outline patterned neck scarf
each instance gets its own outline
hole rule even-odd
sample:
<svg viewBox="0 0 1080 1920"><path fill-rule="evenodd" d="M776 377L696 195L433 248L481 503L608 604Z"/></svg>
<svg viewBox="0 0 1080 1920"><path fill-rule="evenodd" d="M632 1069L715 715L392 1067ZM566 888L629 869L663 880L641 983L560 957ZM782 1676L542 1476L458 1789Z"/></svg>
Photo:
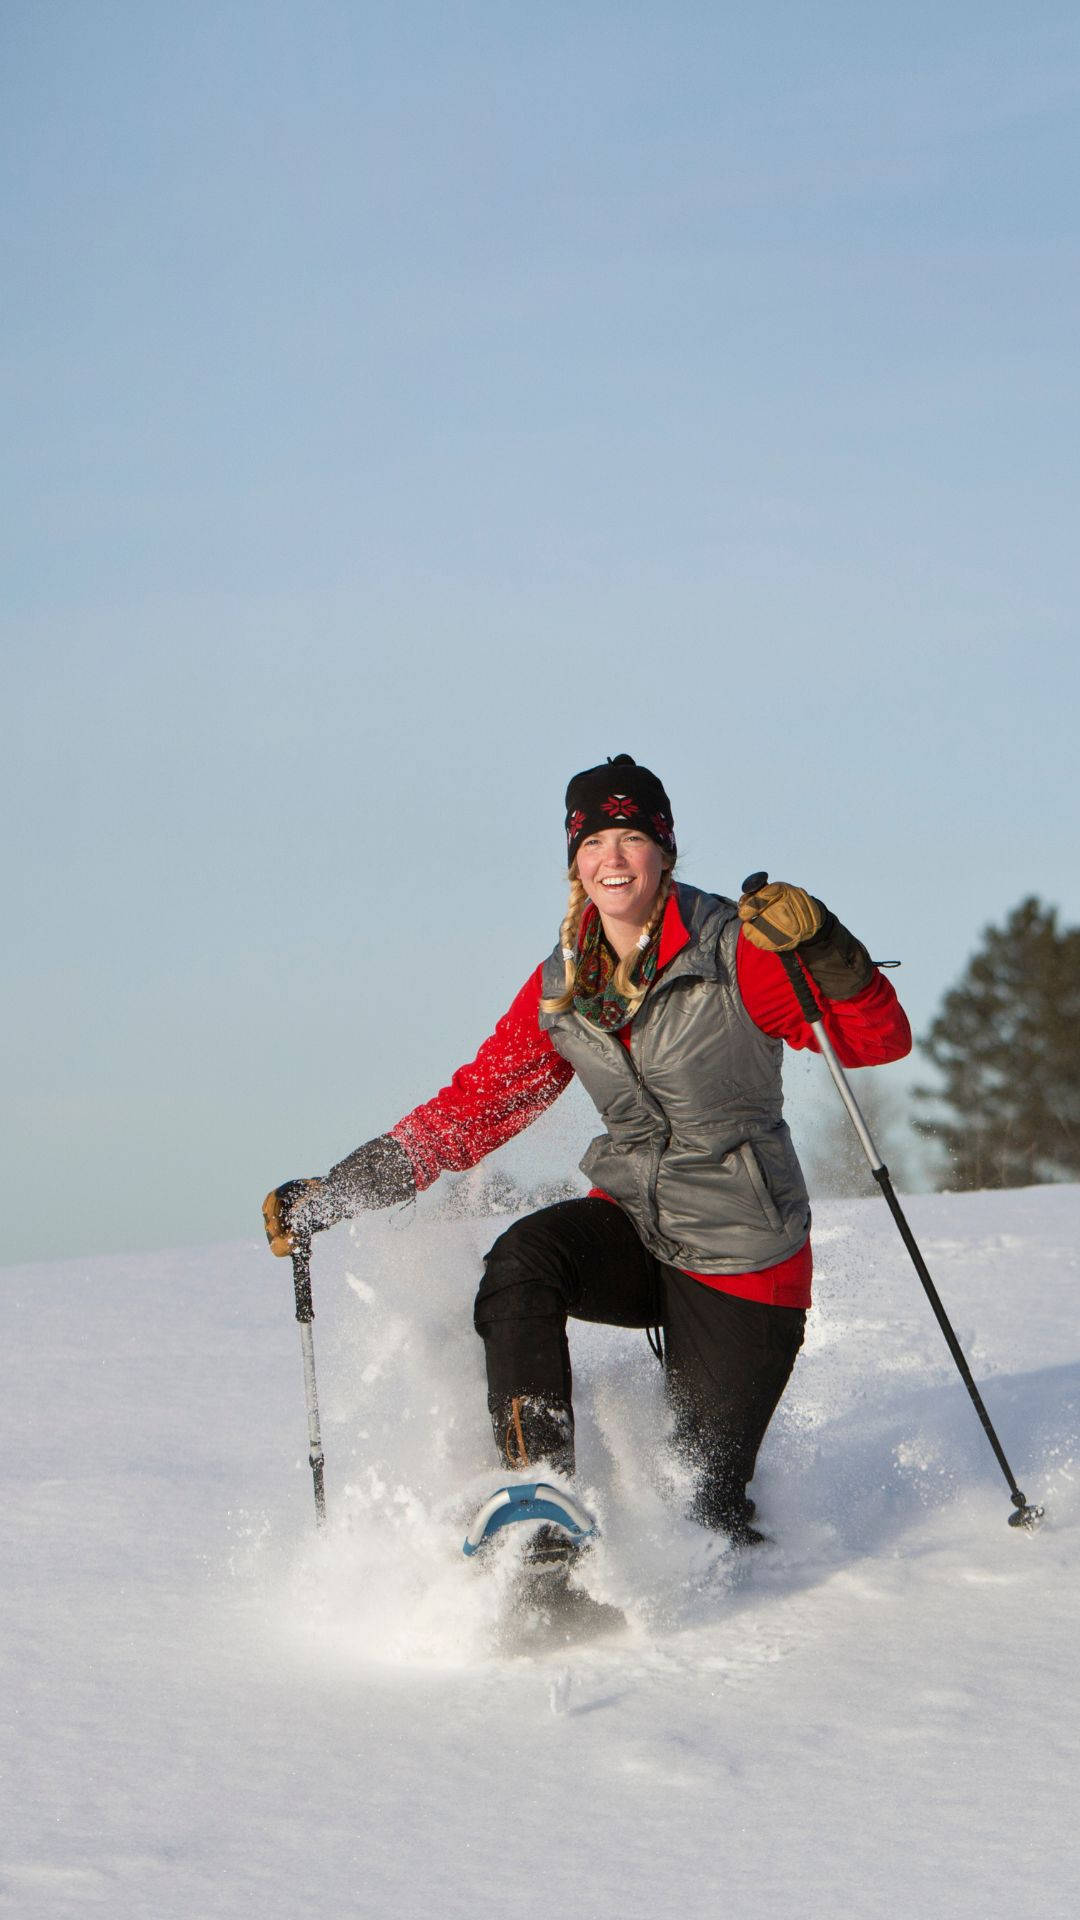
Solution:
<svg viewBox="0 0 1080 1920"><path fill-rule="evenodd" d="M580 945L573 1007L592 1025L605 1032L616 1031L630 1018L627 999L615 990L613 982L619 960L604 938L600 914L594 908L588 915ZM631 973L631 982L635 988L651 984L657 969L661 933L658 926L645 950L637 955Z"/></svg>

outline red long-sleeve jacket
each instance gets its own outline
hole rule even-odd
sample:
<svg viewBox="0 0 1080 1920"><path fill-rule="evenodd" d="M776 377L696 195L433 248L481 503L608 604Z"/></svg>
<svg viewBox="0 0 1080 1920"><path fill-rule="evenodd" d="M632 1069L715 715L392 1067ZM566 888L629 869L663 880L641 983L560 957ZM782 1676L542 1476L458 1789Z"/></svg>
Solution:
<svg viewBox="0 0 1080 1920"><path fill-rule="evenodd" d="M459 1069L439 1093L404 1117L392 1130L412 1164L418 1190L424 1190L445 1170L466 1170L523 1130L555 1101L573 1077L573 1068L558 1052L538 1020L543 964L531 975L472 1061ZM911 1048L910 1027L890 982L877 970L869 984L851 1000L829 1002L810 981L826 1031L843 1067L880 1065L903 1057ZM816 1039L800 1010L779 957L740 938L737 949L738 986L747 1012L761 1031L798 1049L817 1049ZM781 1305L808 1306L811 1263L808 1247L763 1274L694 1276L728 1293ZM688 941L674 890L667 901L657 968L661 970Z"/></svg>

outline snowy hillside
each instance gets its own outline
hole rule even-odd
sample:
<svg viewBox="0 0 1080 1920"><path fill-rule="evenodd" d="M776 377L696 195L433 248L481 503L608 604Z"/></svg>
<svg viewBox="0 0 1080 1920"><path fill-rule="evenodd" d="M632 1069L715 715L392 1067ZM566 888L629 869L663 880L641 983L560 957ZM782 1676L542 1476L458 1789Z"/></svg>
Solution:
<svg viewBox="0 0 1080 1920"><path fill-rule="evenodd" d="M589 1585L627 1615L624 1631L569 1645L506 1631L510 1554L485 1576L459 1553L469 1511L495 1483L471 1304L479 1258L501 1223L440 1216L434 1205L323 1238L314 1257L317 1356L331 1525L316 1538L290 1269L258 1244L7 1269L2 1461L7 1609L3 1638L4 1774L0 1911L33 1920L106 1912L116 1920L381 1915L648 1917L674 1912L807 1920L922 1915L1034 1920L1074 1911L1080 1622L1080 1187L912 1199L909 1213L1022 1488L1049 1511L1033 1537L1008 1527L1008 1491L883 1203L875 1199L822 1204L815 1227L817 1302L791 1388L766 1443L755 1492L776 1546L737 1558L682 1519L680 1475L666 1455L660 1373L642 1335L575 1327L580 1486L603 1520Z"/></svg>

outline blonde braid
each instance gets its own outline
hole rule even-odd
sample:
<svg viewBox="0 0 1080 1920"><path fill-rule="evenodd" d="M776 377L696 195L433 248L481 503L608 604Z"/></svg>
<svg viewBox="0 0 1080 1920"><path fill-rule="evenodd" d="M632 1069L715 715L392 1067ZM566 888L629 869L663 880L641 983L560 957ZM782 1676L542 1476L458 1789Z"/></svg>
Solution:
<svg viewBox="0 0 1080 1920"><path fill-rule="evenodd" d="M560 928L560 941L565 969L564 991L561 995L540 1000L541 1011L548 1013L564 1012L572 1003L576 985L577 965L577 935L588 898L583 884L578 876L575 863L569 870L570 892L567 910Z"/></svg>
<svg viewBox="0 0 1080 1920"><path fill-rule="evenodd" d="M634 966L648 946L662 920L672 885L672 874L670 865L663 877L653 910L635 948L619 962L612 980L613 991L626 1002L628 1018L633 1016L640 1006L648 989L648 982L634 985L630 977Z"/></svg>

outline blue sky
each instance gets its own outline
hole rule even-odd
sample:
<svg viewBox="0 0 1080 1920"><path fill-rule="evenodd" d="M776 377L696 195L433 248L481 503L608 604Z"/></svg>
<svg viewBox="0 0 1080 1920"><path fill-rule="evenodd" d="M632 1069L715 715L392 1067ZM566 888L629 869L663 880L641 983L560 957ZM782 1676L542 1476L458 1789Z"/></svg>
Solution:
<svg viewBox="0 0 1080 1920"><path fill-rule="evenodd" d="M553 939L563 903L561 797L569 773L624 749L658 769L674 800L685 879L728 892L759 865L816 890L880 953L902 955L901 997L923 1029L986 925L1032 891L1080 917L1076 826L1079 24L1074 7L592 6L115 4L11 4L2 32L5 447L2 623L9 923L3 963L5 1260L170 1245L250 1233L269 1184L326 1165L428 1095L473 1051ZM536 1165L563 1152L550 1128L535 1144Z"/></svg>

